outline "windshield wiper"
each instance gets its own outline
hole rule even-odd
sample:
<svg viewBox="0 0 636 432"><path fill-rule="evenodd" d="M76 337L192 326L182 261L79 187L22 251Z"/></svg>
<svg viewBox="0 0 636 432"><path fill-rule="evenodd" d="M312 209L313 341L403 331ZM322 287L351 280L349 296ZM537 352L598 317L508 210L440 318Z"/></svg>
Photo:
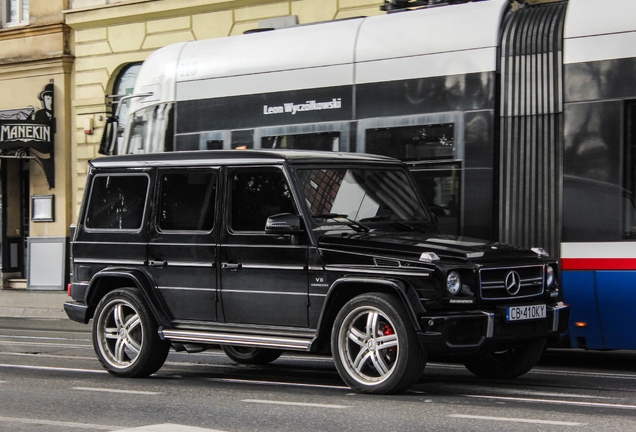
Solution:
<svg viewBox="0 0 636 432"><path fill-rule="evenodd" d="M320 219L333 219L335 220L340 219L344 219L347 221L347 225L354 229L355 231L360 232L369 232L370 228L364 225L357 221L350 219L347 215L343 214L331 213L325 213L323 214L312 215L313 218Z"/></svg>
<svg viewBox="0 0 636 432"><path fill-rule="evenodd" d="M404 228L412 232L415 228L408 224L401 221L396 220L392 220L386 216L378 215L375 216L361 219L360 218L360 222L368 222L385 221L389 222L394 225L397 226Z"/></svg>

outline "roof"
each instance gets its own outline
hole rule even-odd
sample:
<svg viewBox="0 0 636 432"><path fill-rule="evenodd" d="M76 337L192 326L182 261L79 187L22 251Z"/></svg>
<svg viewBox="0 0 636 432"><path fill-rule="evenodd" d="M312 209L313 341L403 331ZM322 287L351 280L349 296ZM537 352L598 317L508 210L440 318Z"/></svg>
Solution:
<svg viewBox="0 0 636 432"><path fill-rule="evenodd" d="M169 166L182 165L197 166L214 164L219 165L258 163L277 164L288 162L293 164L300 163L359 163L363 162L382 163L401 163L397 159L376 155L356 153L296 150L218 150L156 153L127 155L106 156L92 160L90 164L95 167L116 167Z"/></svg>

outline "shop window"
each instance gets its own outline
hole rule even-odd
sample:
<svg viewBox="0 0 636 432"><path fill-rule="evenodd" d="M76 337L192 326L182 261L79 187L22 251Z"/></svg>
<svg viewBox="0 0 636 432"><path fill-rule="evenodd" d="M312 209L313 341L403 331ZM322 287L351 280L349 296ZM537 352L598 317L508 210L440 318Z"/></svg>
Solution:
<svg viewBox="0 0 636 432"><path fill-rule="evenodd" d="M161 179L161 197L158 226L161 231L202 231L209 232L213 227L216 197L216 174L212 172L185 172L181 173L168 173L163 175Z"/></svg>
<svg viewBox="0 0 636 432"><path fill-rule="evenodd" d="M2 0L3 8L3 25L9 27L9 26L24 25L29 24L29 0Z"/></svg>

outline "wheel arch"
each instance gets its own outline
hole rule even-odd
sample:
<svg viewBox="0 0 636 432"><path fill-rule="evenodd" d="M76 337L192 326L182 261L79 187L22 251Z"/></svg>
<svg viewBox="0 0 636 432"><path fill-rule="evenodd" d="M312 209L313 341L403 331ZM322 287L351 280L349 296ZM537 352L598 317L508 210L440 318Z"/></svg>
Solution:
<svg viewBox="0 0 636 432"><path fill-rule="evenodd" d="M86 319L92 318L96 308L101 299L108 293L116 289L128 287L134 287L138 289L156 320L159 326L167 326L170 324L169 315L161 300L156 294L153 289L153 285L147 275L141 271L136 269L116 268L109 268L101 271L94 275L90 282L85 297L89 312Z"/></svg>
<svg viewBox="0 0 636 432"><path fill-rule="evenodd" d="M403 304L416 331L421 330L416 314L424 312L418 296L414 288L400 280L350 277L343 277L334 282L329 289L318 323L315 345L317 350L329 343L332 327L336 317L341 308L350 300L362 294L374 292L383 292L397 297Z"/></svg>

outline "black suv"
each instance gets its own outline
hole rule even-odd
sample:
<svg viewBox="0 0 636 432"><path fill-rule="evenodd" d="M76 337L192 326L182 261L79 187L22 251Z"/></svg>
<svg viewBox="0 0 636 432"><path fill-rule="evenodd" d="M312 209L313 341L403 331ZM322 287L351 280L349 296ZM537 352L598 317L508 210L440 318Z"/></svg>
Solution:
<svg viewBox="0 0 636 432"><path fill-rule="evenodd" d="M406 390L420 378L428 354L457 354L469 370L481 377L516 377L529 371L539 359L547 337L556 337L566 329L568 309L562 302L557 281L557 264L540 249L524 250L498 243L441 235L404 164L391 158L349 153L256 150L184 152L104 157L91 162L83 203L72 241L72 301L64 305L69 318L86 324L93 318L93 344L100 361L112 375L128 377L148 376L160 369L171 348L197 352L218 344L235 363L262 364L276 360L285 349L332 354L341 378L357 392L392 393Z"/></svg>

